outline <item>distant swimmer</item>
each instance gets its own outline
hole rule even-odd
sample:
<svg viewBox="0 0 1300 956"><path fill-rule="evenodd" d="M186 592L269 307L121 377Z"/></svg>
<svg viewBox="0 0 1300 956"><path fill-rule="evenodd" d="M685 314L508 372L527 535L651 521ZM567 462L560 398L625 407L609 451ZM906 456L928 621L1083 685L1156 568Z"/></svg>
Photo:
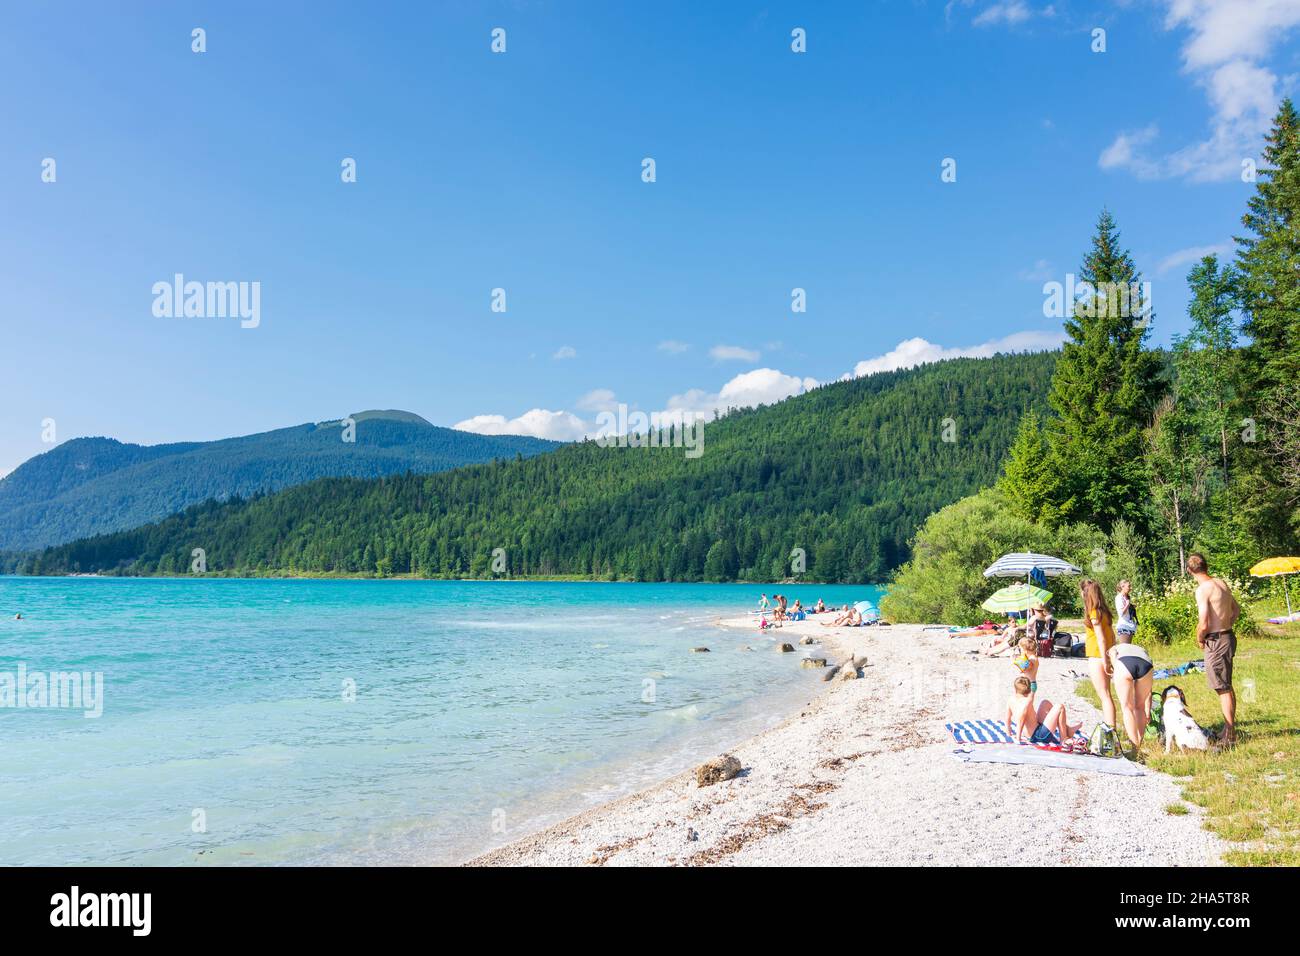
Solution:
<svg viewBox="0 0 1300 956"><path fill-rule="evenodd" d="M15 614L14 619L15 620L20 620L22 619L22 615L20 612Z"/></svg>

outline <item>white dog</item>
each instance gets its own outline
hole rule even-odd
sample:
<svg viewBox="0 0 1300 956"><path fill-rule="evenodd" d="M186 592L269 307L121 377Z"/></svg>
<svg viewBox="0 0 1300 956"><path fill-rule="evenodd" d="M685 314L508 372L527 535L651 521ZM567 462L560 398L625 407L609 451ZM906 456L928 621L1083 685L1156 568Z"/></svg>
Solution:
<svg viewBox="0 0 1300 956"><path fill-rule="evenodd" d="M1165 741L1165 753L1168 754L1175 743L1180 749L1187 748L1198 750L1208 750L1210 743L1208 736L1187 711L1181 690L1172 684L1162 692L1162 719Z"/></svg>

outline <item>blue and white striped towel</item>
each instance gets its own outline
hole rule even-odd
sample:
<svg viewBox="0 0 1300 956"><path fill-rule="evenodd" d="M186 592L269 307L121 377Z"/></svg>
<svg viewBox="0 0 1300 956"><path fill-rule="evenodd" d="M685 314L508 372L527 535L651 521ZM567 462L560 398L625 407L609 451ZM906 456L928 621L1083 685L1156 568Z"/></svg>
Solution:
<svg viewBox="0 0 1300 956"><path fill-rule="evenodd" d="M958 743L1016 743L1015 734L1007 735L1005 721L990 719L964 721L945 724L946 728ZM1083 737L1081 732L1075 736Z"/></svg>

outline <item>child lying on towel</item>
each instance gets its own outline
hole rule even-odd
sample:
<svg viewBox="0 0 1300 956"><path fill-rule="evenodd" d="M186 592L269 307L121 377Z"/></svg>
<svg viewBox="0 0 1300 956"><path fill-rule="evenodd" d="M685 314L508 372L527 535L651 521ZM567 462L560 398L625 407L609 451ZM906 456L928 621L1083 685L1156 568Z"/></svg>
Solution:
<svg viewBox="0 0 1300 956"><path fill-rule="evenodd" d="M1068 724L1064 704L1053 705L1050 700L1044 699L1035 707L1029 679L1021 675L1014 680L1014 695L1008 700L1005 716L1007 735L1015 735L1017 743L1054 747L1086 753L1086 745L1080 740L1074 740L1074 730Z"/></svg>

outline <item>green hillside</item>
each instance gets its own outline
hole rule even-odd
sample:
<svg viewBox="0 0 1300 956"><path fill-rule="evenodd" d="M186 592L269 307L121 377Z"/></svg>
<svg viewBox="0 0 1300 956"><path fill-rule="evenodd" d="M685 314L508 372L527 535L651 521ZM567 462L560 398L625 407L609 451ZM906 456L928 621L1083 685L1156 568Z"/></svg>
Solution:
<svg viewBox="0 0 1300 956"><path fill-rule="evenodd" d="M0 481L0 550L29 550L96 534L136 527L160 519L207 500L246 497L329 476L376 477L409 471L430 472L501 458L532 455L557 447L557 443L519 436L484 436L436 426L407 411L356 412L354 441L345 442L338 421L302 425L217 441L141 446L100 437L72 439L28 461Z"/></svg>
<svg viewBox="0 0 1300 956"><path fill-rule="evenodd" d="M661 580L779 579L791 576L791 551L804 549L807 578L828 581L880 580L908 556L908 542L926 515L994 481L1025 407L1043 408L1057 355L1048 353L958 360L832 384L772 406L733 412L705 427L703 455L688 459L681 448L608 448L586 441L529 459L468 467L440 474L391 476L375 480L325 479L247 501L209 502L153 525L56 547L22 561L29 573L188 573L192 548L204 548L210 573L334 573L490 576L494 549L504 549L508 574Z"/></svg>

